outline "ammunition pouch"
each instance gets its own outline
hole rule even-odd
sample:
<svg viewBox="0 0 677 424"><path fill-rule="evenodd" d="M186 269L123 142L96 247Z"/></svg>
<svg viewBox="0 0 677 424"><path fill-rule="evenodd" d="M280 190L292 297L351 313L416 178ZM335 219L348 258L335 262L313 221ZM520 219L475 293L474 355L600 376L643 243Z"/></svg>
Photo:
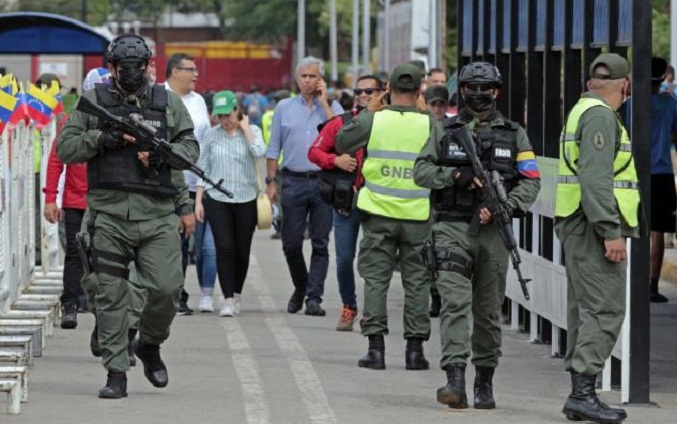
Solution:
<svg viewBox="0 0 677 424"><path fill-rule="evenodd" d="M319 188L320 196L325 202L330 204L338 211L348 213L352 210L355 195L354 188L356 174L338 170L322 171L319 176Z"/></svg>

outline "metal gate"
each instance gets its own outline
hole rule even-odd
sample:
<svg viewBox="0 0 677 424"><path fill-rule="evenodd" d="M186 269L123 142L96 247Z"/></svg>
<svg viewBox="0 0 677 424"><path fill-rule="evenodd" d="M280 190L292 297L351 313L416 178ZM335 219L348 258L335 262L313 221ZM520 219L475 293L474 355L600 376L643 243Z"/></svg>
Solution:
<svg viewBox="0 0 677 424"><path fill-rule="evenodd" d="M626 57L632 45L633 84L632 139L650 140L649 82L651 49L651 3L643 0L458 0L458 67L475 60L484 60L494 63L503 74L504 85L497 105L509 118L525 126L538 158L541 174L541 192L530 214L515 224L523 257L525 275L533 277L531 301L525 301L513 272L509 272L506 308L513 328L528 331L533 342L550 343L553 356L561 356L566 351L566 277L561 246L554 234L553 224L558 158L559 135L566 115L585 89L590 62L602 51L616 52ZM621 382L623 402L649 403L649 322L648 281L649 246L647 237L632 241L628 288L628 312L622 335L614 351L614 366L607 366L602 385L608 390L612 382ZM649 181L650 146L646 143L634 143L635 157L645 209L650 202Z"/></svg>

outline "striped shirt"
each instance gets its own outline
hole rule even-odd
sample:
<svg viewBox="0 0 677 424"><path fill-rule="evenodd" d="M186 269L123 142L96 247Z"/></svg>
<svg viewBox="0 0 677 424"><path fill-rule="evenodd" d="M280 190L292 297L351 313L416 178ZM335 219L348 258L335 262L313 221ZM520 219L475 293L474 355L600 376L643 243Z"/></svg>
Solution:
<svg viewBox="0 0 677 424"><path fill-rule="evenodd" d="M254 160L263 156L266 149L260 128L254 125L250 126L255 138L252 144L248 144L244 133L239 129L231 136L220 124L209 129L205 134L201 146L200 158L197 165L205 171L206 176L216 183L223 178L222 186L233 193L234 197L230 199L207 184L202 179L198 180L197 185L205 188L205 192L214 200L229 203L242 203L251 201L255 199L258 191L256 169L254 165Z"/></svg>

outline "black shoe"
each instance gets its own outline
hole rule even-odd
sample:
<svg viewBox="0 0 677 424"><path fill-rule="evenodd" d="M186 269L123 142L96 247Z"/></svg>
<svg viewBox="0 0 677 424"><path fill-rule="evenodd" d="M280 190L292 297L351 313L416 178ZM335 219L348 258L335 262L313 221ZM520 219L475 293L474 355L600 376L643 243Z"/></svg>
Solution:
<svg viewBox="0 0 677 424"><path fill-rule="evenodd" d="M95 324L95 326L91 334L90 339L90 348L91 352L94 357L101 357L102 355L101 349L98 340L98 325Z"/></svg>
<svg viewBox="0 0 677 424"><path fill-rule="evenodd" d="M495 368L489 367L476 366L476 375L474 385L474 409L495 409L495 401L493 395L493 384L492 382Z"/></svg>
<svg viewBox="0 0 677 424"><path fill-rule="evenodd" d="M193 315L193 311L190 307L189 309L187 302L189 297L188 293L184 290L182 290L179 300L177 310L177 315Z"/></svg>
<svg viewBox="0 0 677 424"><path fill-rule="evenodd" d="M62 314L60 324L61 329L75 329L77 326L77 302L65 302L61 307Z"/></svg>
<svg viewBox="0 0 677 424"><path fill-rule="evenodd" d="M98 393L98 398L111 399L118 399L123 397L127 397L127 382L126 373L124 372L113 371L109 370L107 380L106 386L100 389Z"/></svg>
<svg viewBox="0 0 677 424"><path fill-rule="evenodd" d="M281 239L281 231L280 233L279 231L272 234L270 238L274 240L278 240Z"/></svg>
<svg viewBox="0 0 677 424"><path fill-rule="evenodd" d="M441 302L441 298L438 293L432 293L432 290L431 292L431 303L429 311L429 316L432 318L436 318L440 316Z"/></svg>
<svg viewBox="0 0 677 424"><path fill-rule="evenodd" d="M423 339L407 339L407 343L405 353L405 370L429 370L429 363L424 355L423 346Z"/></svg>
<svg viewBox="0 0 677 424"><path fill-rule="evenodd" d="M131 367L136 366L136 358L134 354L134 347L136 343L136 338L135 338L138 331L139 330L135 329L130 328L128 331L128 352L129 364Z"/></svg>
<svg viewBox="0 0 677 424"><path fill-rule="evenodd" d="M572 381L572 392L565 402L562 412L569 420L576 421L589 421L601 424L620 424L627 416L624 410L611 408L599 401L595 391L596 376L590 376L576 373L572 373L571 377Z"/></svg>
<svg viewBox="0 0 677 424"><path fill-rule="evenodd" d="M653 303L666 303L668 302L668 298L658 292L659 291L653 292L653 290L650 294L650 302Z"/></svg>
<svg viewBox="0 0 677 424"><path fill-rule="evenodd" d="M367 368L375 370L384 370L386 367L384 357L385 350L384 345L384 335L369 335L369 345L367 354L358 360L358 367Z"/></svg>
<svg viewBox="0 0 677 424"><path fill-rule="evenodd" d="M167 386L168 382L168 376L167 369L160 357L159 349L160 349L159 345L155 345L145 344L140 341L134 343L134 352L144 365L144 374L153 386L160 388Z"/></svg>
<svg viewBox="0 0 677 424"><path fill-rule="evenodd" d="M447 385L437 390L437 401L440 403L445 404L454 409L464 409L468 408L467 397L465 386L465 375L466 363L450 364L444 368L447 376Z"/></svg>
<svg viewBox="0 0 677 424"><path fill-rule="evenodd" d="M306 302L305 315L316 316L324 316L326 315L326 311L321 307L319 301L315 300L309 300Z"/></svg>
<svg viewBox="0 0 677 424"><path fill-rule="evenodd" d="M287 309L289 313L293 314L301 310L303 306L303 302L305 297L305 295L295 290L288 303Z"/></svg>

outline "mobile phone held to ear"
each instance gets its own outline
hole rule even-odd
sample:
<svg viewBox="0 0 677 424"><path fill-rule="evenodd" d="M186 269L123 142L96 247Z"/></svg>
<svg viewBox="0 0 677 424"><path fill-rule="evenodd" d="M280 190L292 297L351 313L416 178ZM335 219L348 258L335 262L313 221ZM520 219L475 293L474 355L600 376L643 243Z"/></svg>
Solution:
<svg viewBox="0 0 677 424"><path fill-rule="evenodd" d="M386 105L390 105L391 103L390 93L387 93L384 97L384 101Z"/></svg>
<svg viewBox="0 0 677 424"><path fill-rule="evenodd" d="M237 114L238 119L240 122L243 118L243 115L241 111L238 111Z"/></svg>

